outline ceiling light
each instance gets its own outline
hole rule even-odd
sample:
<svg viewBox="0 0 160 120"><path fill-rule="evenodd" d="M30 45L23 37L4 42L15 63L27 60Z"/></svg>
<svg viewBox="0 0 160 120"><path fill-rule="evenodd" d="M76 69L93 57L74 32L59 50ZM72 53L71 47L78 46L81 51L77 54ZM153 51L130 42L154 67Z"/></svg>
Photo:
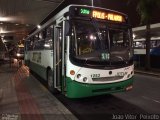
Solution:
<svg viewBox="0 0 160 120"><path fill-rule="evenodd" d="M11 18L4 17L0 17L0 21L9 21L10 19Z"/></svg>
<svg viewBox="0 0 160 120"><path fill-rule="evenodd" d="M134 40L136 36L133 32L133 38Z"/></svg>
<svg viewBox="0 0 160 120"><path fill-rule="evenodd" d="M37 28L40 29L42 27L39 25L37 25Z"/></svg>

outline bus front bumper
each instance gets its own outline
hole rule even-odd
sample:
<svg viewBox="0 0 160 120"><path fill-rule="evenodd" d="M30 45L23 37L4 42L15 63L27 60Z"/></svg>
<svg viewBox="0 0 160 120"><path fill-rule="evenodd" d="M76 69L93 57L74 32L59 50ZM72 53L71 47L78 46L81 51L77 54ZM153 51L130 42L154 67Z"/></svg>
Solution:
<svg viewBox="0 0 160 120"><path fill-rule="evenodd" d="M90 84L80 83L70 79L71 78L67 78L67 83L66 81L67 89L66 96L69 98L80 98L93 96L107 94L113 93L126 91L132 89L133 79L133 77L129 79L124 81L114 83L104 84Z"/></svg>

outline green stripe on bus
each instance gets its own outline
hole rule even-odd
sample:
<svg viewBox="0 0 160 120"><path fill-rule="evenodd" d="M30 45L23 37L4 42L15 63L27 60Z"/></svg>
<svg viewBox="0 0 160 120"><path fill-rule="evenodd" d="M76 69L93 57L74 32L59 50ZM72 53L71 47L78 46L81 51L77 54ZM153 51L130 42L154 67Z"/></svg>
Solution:
<svg viewBox="0 0 160 120"><path fill-rule="evenodd" d="M118 92L123 92L127 86L129 86L133 84L133 77L129 79L124 81L120 82L105 84L92 84L80 83L70 79L71 78L67 78L66 87L67 85L67 91L66 96L70 98L80 98L84 97L93 96L107 94Z"/></svg>

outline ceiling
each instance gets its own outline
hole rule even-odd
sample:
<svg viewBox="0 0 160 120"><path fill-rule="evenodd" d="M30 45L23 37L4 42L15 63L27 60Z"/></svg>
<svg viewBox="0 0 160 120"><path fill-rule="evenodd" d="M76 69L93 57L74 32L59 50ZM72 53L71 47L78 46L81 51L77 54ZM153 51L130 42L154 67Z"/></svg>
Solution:
<svg viewBox="0 0 160 120"><path fill-rule="evenodd" d="M34 28L41 22L42 22L45 17L61 4L63 0L0 0L0 34L1 38L6 38L6 41L12 40L17 41L21 40Z"/></svg>
<svg viewBox="0 0 160 120"><path fill-rule="evenodd" d="M133 33L134 34L136 38L134 39L141 39L146 37L146 26L139 26L141 27L136 27L132 29ZM155 23L157 24L151 24L150 28L151 26L151 37L158 38L160 38L160 23Z"/></svg>

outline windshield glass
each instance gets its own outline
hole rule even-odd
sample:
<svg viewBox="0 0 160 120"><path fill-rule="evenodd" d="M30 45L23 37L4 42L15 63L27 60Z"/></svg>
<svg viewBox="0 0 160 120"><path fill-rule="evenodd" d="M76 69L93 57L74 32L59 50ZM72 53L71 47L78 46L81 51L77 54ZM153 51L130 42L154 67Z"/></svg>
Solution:
<svg viewBox="0 0 160 120"><path fill-rule="evenodd" d="M130 49L131 45L130 41L129 31L127 27L128 26L120 26L113 24L115 25L104 23L106 22L98 22L93 20L89 21L75 20L72 25L72 48L71 52L74 57L81 60L92 61L108 61L112 62L121 61L126 61L130 59Z"/></svg>

